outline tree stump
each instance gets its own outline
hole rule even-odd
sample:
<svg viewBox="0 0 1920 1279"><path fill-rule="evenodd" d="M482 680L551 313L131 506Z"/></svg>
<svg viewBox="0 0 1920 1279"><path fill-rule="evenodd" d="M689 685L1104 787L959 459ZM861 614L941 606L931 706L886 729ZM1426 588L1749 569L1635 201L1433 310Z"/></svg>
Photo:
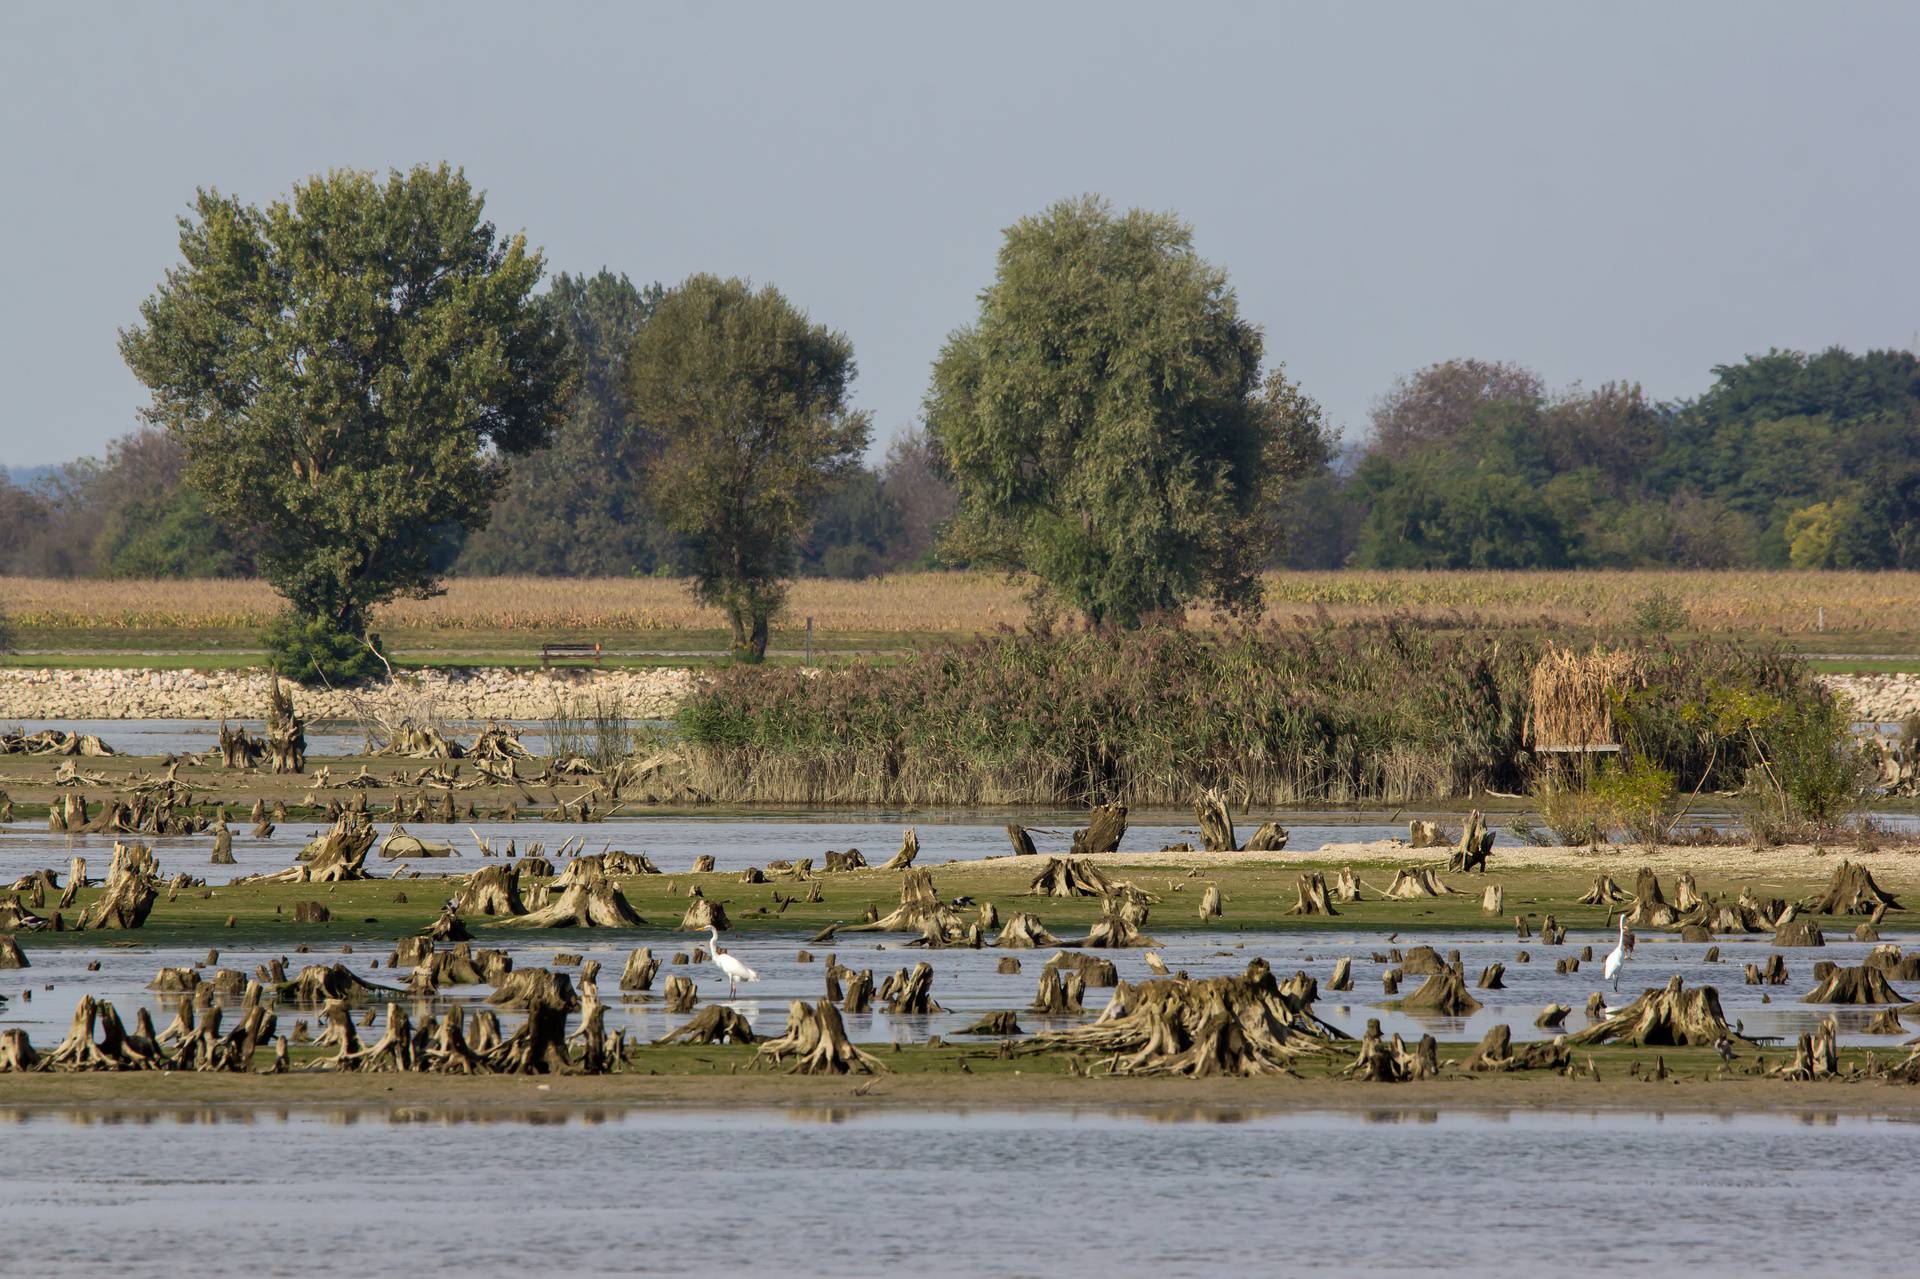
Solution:
<svg viewBox="0 0 1920 1279"><path fill-rule="evenodd" d="M20 948L15 937L11 935L0 936L0 969L22 969L30 967L30 962Z"/></svg>
<svg viewBox="0 0 1920 1279"><path fill-rule="evenodd" d="M1011 956L1000 957L996 965L996 973L1004 975L1017 975L1023 970L1019 959Z"/></svg>
<svg viewBox="0 0 1920 1279"><path fill-rule="evenodd" d="M504 863L484 867L467 877L465 884L455 898L456 909L461 913L474 916L516 917L528 913L520 892L520 870Z"/></svg>
<svg viewBox="0 0 1920 1279"><path fill-rule="evenodd" d="M1398 1001L1397 1006L1404 1011L1425 1012L1446 1016L1461 1016L1482 1007L1481 1003L1468 992L1463 975L1458 969L1448 968L1427 978L1419 989Z"/></svg>
<svg viewBox="0 0 1920 1279"><path fill-rule="evenodd" d="M1353 990L1352 965L1351 957L1342 957L1338 959L1328 985L1330 991L1345 992Z"/></svg>
<svg viewBox="0 0 1920 1279"><path fill-rule="evenodd" d="M1483 913L1496 916L1503 914L1504 898L1502 886L1498 885L1488 885L1483 891L1483 895L1481 907Z"/></svg>
<svg viewBox="0 0 1920 1279"><path fill-rule="evenodd" d="M1716 988L1707 985L1686 991L1679 975L1674 975L1664 989L1647 989L1640 997L1616 1013L1570 1037L1569 1042L1576 1045L1615 1042L1655 1046L1707 1046L1736 1037L1724 1017Z"/></svg>
<svg viewBox="0 0 1920 1279"><path fill-rule="evenodd" d="M1449 860L1448 869L1457 874L1477 870L1483 874L1494 843L1495 833L1488 828L1480 811L1476 809L1471 812L1460 838Z"/></svg>
<svg viewBox="0 0 1920 1279"><path fill-rule="evenodd" d="M1042 946L1058 946L1062 941L1047 930L1036 915L1028 912L1015 912L1009 916L1000 933L992 943L996 947L1012 949L1030 949Z"/></svg>
<svg viewBox="0 0 1920 1279"><path fill-rule="evenodd" d="M1783 948L1808 948L1825 947L1824 936L1816 922L1810 919L1792 919L1781 924L1775 932L1772 945Z"/></svg>
<svg viewBox="0 0 1920 1279"><path fill-rule="evenodd" d="M988 1014L959 1033L969 1035L1008 1037L1022 1034L1015 1011L1003 1010Z"/></svg>
<svg viewBox="0 0 1920 1279"><path fill-rule="evenodd" d="M1029 832L1022 826L1008 823L1006 830L1013 854L1017 856L1035 856L1037 851Z"/></svg>
<svg viewBox="0 0 1920 1279"><path fill-rule="evenodd" d="M1410 847L1416 849L1439 846L1445 843L1445 836L1438 822L1427 820L1415 819L1408 822L1408 842Z"/></svg>
<svg viewBox="0 0 1920 1279"><path fill-rule="evenodd" d="M1102 913L1079 944L1089 948L1129 948L1157 946L1157 942L1140 931L1149 918L1148 894L1128 883L1115 883L1102 902Z"/></svg>
<svg viewBox="0 0 1920 1279"><path fill-rule="evenodd" d="M697 989L694 982L687 978L676 974L668 977L664 989L666 1010L675 1013L682 1013L691 1011L697 999Z"/></svg>
<svg viewBox="0 0 1920 1279"><path fill-rule="evenodd" d="M931 996L933 971L930 965L922 961L915 964L912 970L901 969L882 991L882 997L888 1000L887 1012L892 1015L924 1015L945 1011Z"/></svg>
<svg viewBox="0 0 1920 1279"><path fill-rule="evenodd" d="M538 967L510 972L486 998L486 1003L494 1008L525 1009L541 1003L556 1005L564 1012L571 1011L580 1005L570 976Z"/></svg>
<svg viewBox="0 0 1920 1279"><path fill-rule="evenodd" d="M787 1073L844 1075L884 1073L886 1069L879 1060L854 1046L847 1037L839 1012L830 1004L823 1001L813 1006L795 999L790 1005L788 1022L783 1035L763 1041L755 1057L755 1065L786 1066Z"/></svg>
<svg viewBox="0 0 1920 1279"><path fill-rule="evenodd" d="M847 979L845 996L840 1005L846 1013L858 1015L866 1014L871 1011L875 988L871 970L863 970Z"/></svg>
<svg viewBox="0 0 1920 1279"><path fill-rule="evenodd" d="M1071 851L1076 855L1109 853L1116 851L1127 827L1128 808L1122 804L1099 805L1093 809L1087 826L1073 833Z"/></svg>
<svg viewBox="0 0 1920 1279"><path fill-rule="evenodd" d="M1276 822L1271 820L1262 824L1243 844L1241 851L1250 852L1279 852L1286 848L1290 835L1289 831Z"/></svg>
<svg viewBox="0 0 1920 1279"><path fill-rule="evenodd" d="M710 1044L725 1042L737 1044L753 1044L755 1037L746 1019L733 1009L721 1004L710 1004L691 1020L656 1040L657 1044L677 1043Z"/></svg>
<svg viewBox="0 0 1920 1279"><path fill-rule="evenodd" d="M1209 884L1205 889L1199 909L1199 917L1202 921L1221 917L1222 913L1221 895L1216 885ZM1322 886L1323 897L1325 889L1323 881Z"/></svg>
<svg viewBox="0 0 1920 1279"><path fill-rule="evenodd" d="M1335 900L1344 903L1361 901L1361 882L1350 866L1340 870L1337 876L1333 894Z"/></svg>
<svg viewBox="0 0 1920 1279"><path fill-rule="evenodd" d="M1879 887L1866 867L1844 859L1833 871L1825 892L1805 902L1803 908L1819 914L1834 915L1870 915L1900 908L1898 901Z"/></svg>
<svg viewBox="0 0 1920 1279"><path fill-rule="evenodd" d="M1684 914L1695 912L1705 907L1706 901L1700 892L1693 873L1689 870L1682 873L1676 883L1674 902L1676 908Z"/></svg>
<svg viewBox="0 0 1920 1279"><path fill-rule="evenodd" d="M222 824L216 829L214 843L210 857L210 865L232 865L237 863L232 851L232 834L229 828Z"/></svg>
<svg viewBox="0 0 1920 1279"><path fill-rule="evenodd" d="M116 843L101 897L82 913L79 925L83 928L137 929L143 926L159 893L151 849L145 846Z"/></svg>
<svg viewBox="0 0 1920 1279"><path fill-rule="evenodd" d="M1906 1005L1912 1002L1897 992L1888 982L1884 969L1864 966L1860 967L1835 967L1823 975L1815 989L1802 998L1802 1003L1862 1005Z"/></svg>
<svg viewBox="0 0 1920 1279"><path fill-rule="evenodd" d="M1206 851L1219 852L1238 851L1231 812L1222 793L1210 787L1195 799L1195 812L1201 831L1203 847Z"/></svg>
<svg viewBox="0 0 1920 1279"><path fill-rule="evenodd" d="M1443 883L1431 868L1412 870L1403 868L1397 872L1385 895L1390 898L1406 900L1426 898L1449 894L1454 891Z"/></svg>
<svg viewBox="0 0 1920 1279"><path fill-rule="evenodd" d="M659 960L652 956L650 948L641 948L630 952L625 963L619 983L619 990L635 992L649 992L660 965Z"/></svg>
<svg viewBox="0 0 1920 1279"><path fill-rule="evenodd" d="M644 927L646 922L631 906L613 879L604 877L585 882L576 882L564 888L556 900L543 907L524 914L499 919L493 927L554 929L575 927L628 928Z"/></svg>
<svg viewBox="0 0 1920 1279"><path fill-rule="evenodd" d="M1799 1034L1794 1056L1785 1064L1768 1073L1787 1080L1814 1081L1835 1077L1839 1072L1836 1023L1831 1017L1822 1021L1813 1032Z"/></svg>
<svg viewBox="0 0 1920 1279"><path fill-rule="evenodd" d="M1476 986L1481 989L1496 990L1504 989L1504 965L1498 961L1485 966Z"/></svg>
<svg viewBox="0 0 1920 1279"><path fill-rule="evenodd" d="M1659 880L1651 868L1643 868L1638 872L1634 894L1634 905L1627 917L1628 928L1667 928L1678 922L1678 913L1665 899Z"/></svg>
<svg viewBox="0 0 1920 1279"><path fill-rule="evenodd" d="M901 884L899 905L885 917L847 927L845 931L880 931L911 932L919 934L918 944L936 948L963 941L967 935L967 925L954 908L940 898L929 870L920 869L905 871Z"/></svg>
<svg viewBox="0 0 1920 1279"><path fill-rule="evenodd" d="M1029 1006L1029 1011L1046 1016L1060 1016L1083 1012L1083 997L1079 992L1084 990L1084 981L1079 981L1078 986L1064 978L1059 969L1050 966L1043 969L1035 999ZM1078 978L1078 973L1070 973L1067 977Z"/></svg>
<svg viewBox="0 0 1920 1279"><path fill-rule="evenodd" d="M1049 857L1031 881L1024 895L1063 897L1078 896L1103 896L1112 890L1111 882L1093 863L1081 857L1059 858Z"/></svg>
<svg viewBox="0 0 1920 1279"><path fill-rule="evenodd" d="M1296 887L1297 902L1287 911L1289 915L1309 916L1313 915L1334 916L1339 914L1330 901L1328 888L1322 872L1301 873L1297 878Z"/></svg>
<svg viewBox="0 0 1920 1279"><path fill-rule="evenodd" d="M1610 874L1602 873L1596 875L1592 888L1578 899L1581 904L1596 905L1606 905L1628 900L1629 896L1613 878Z"/></svg>
<svg viewBox="0 0 1920 1279"><path fill-rule="evenodd" d="M900 851L887 859L881 870L904 870L913 864L913 859L920 855L920 835L910 826L900 834Z"/></svg>
<svg viewBox="0 0 1920 1279"><path fill-rule="evenodd" d="M1544 1029L1558 1029L1572 1012L1570 1006L1557 1003L1548 1003L1534 1021L1535 1026Z"/></svg>

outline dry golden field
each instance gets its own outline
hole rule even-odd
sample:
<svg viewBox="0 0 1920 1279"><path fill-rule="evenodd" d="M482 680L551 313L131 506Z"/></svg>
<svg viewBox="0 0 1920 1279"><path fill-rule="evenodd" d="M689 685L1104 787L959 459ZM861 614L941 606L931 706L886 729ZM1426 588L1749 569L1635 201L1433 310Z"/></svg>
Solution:
<svg viewBox="0 0 1920 1279"><path fill-rule="evenodd" d="M1689 630L1811 634L1822 609L1827 633L1920 633L1920 573L1591 571L1573 572L1345 572L1268 574L1268 615L1281 620L1325 614L1337 619L1373 617L1404 611L1426 616L1608 627L1631 624L1636 608L1658 592L1685 607ZM379 626L395 632L592 632L612 635L717 630L725 623L718 612L695 605L681 581L643 578L598 579L493 578L452 580L445 594L429 600L397 602L380 609ZM64 630L235 630L257 628L279 610L278 597L259 581L59 580L0 578L0 605L16 627ZM1027 614L1021 585L991 573L926 573L860 581L804 579L794 584L784 625L794 628L810 616L821 633L970 633L1023 622Z"/></svg>

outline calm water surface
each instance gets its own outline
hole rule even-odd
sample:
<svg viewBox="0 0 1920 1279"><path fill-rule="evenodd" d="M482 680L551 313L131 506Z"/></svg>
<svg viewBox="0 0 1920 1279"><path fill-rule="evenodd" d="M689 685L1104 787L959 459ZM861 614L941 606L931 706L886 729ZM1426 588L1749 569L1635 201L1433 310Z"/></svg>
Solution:
<svg viewBox="0 0 1920 1279"><path fill-rule="evenodd" d="M1097 1111L527 1111L478 1122L427 1109L349 1111L187 1111L147 1115L1 1111L0 1216L8 1274L121 1275L145 1271L202 1275L533 1274L1162 1277L1310 1273L1344 1275L1547 1274L1783 1275L1900 1273L1906 1244L1878 1229L1850 1229L1876 1186L1920 1151L1920 1130L1903 1123L1849 1116L1418 1112L1272 1114L1191 1108L1156 1114Z"/></svg>

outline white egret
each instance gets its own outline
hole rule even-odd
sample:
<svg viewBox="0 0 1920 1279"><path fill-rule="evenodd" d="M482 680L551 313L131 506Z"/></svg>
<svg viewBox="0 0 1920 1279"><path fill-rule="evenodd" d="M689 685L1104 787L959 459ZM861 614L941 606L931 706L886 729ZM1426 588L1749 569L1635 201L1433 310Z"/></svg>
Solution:
<svg viewBox="0 0 1920 1279"><path fill-rule="evenodd" d="M713 962L730 982L730 998L737 993L737 984L742 981L750 983L759 981L758 973L743 962L721 950L717 931L711 924L709 928Z"/></svg>
<svg viewBox="0 0 1920 1279"><path fill-rule="evenodd" d="M1619 987L1619 973L1624 961L1627 947L1625 928L1625 913L1621 912L1619 923L1619 939L1615 948L1606 956L1603 967L1603 977L1612 980L1615 992Z"/></svg>

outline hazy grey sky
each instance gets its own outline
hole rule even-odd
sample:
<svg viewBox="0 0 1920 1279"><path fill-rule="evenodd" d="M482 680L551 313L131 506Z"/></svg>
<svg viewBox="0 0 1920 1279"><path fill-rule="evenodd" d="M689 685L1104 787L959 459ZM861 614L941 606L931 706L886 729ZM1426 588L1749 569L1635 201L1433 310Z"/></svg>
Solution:
<svg viewBox="0 0 1920 1279"><path fill-rule="evenodd" d="M1521 361L1556 383L1632 378L1663 399L1698 391L1713 364L1772 346L1910 346L1920 325L1920 171L1912 68L1920 27L1917 3L1381 4L418 4L47 4L0 2L0 122L5 151L0 236L12 264L0 289L0 461L25 465L88 453L133 426L144 393L117 359L115 336L176 256L174 220L201 184L262 203L316 170L454 161L485 191L497 225L525 229L556 270L618 269L641 282L707 270L769 281L854 340L862 373L855 390L885 436L914 420L932 358L990 277L1000 228L1060 197L1087 191L1185 216L1204 255L1226 267L1269 348L1350 431L1394 375L1457 354Z"/></svg>

